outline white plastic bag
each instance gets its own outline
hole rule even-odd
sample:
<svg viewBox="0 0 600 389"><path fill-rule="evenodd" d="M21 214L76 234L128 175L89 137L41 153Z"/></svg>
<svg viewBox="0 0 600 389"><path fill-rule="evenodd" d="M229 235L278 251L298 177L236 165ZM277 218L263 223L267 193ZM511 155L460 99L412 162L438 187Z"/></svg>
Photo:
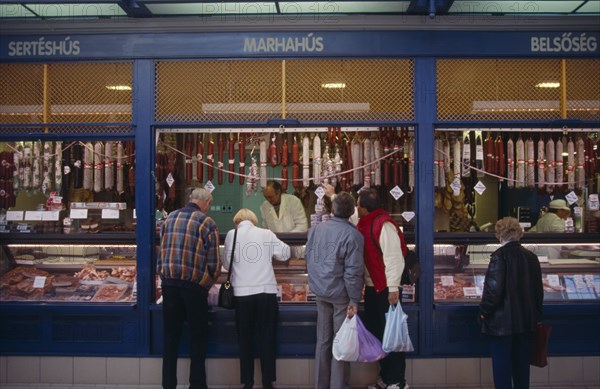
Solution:
<svg viewBox="0 0 600 389"><path fill-rule="evenodd" d="M386 322L382 342L382 347L385 352L410 352L414 350L409 334L407 321L408 317L403 311L399 303L395 306L391 304L386 316Z"/></svg>
<svg viewBox="0 0 600 389"><path fill-rule="evenodd" d="M342 325L336 334L333 343L332 352L335 359L339 361L347 361L352 362L358 360L359 352L359 346L358 335L356 325L356 315L354 315L350 318L346 317Z"/></svg>

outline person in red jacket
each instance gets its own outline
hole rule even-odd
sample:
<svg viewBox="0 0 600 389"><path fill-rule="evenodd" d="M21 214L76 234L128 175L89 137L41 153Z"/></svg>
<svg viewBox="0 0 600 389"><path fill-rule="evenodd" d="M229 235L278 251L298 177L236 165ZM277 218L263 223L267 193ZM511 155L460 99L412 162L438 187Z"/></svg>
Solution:
<svg viewBox="0 0 600 389"><path fill-rule="evenodd" d="M404 268L404 257L407 253L407 249L402 232L397 224L387 212L381 208L381 202L377 191L373 189L360 191L358 199L358 214L360 218L357 227L364 238L365 282L364 304L365 308L365 318L364 323L367 329L382 341L386 321L385 316L391 304L400 304L401 289L400 285L402 273ZM374 385L369 386L369 389L407 389L405 374L406 365L404 352L393 352L379 361L380 367L380 376Z"/></svg>

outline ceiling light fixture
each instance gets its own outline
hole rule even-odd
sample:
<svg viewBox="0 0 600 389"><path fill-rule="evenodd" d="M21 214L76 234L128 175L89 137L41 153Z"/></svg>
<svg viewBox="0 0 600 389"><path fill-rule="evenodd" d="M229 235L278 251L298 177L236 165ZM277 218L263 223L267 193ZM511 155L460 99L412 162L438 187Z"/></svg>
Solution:
<svg viewBox="0 0 600 389"><path fill-rule="evenodd" d="M540 88L558 88L560 87L560 83L558 82L541 82L537 84L536 83L535 87Z"/></svg>
<svg viewBox="0 0 600 389"><path fill-rule="evenodd" d="M346 85L345 83L325 83L321 84L321 87L327 89L343 89L347 86Z"/></svg>
<svg viewBox="0 0 600 389"><path fill-rule="evenodd" d="M110 90L123 91L128 91L132 90L132 87L127 85L107 85L106 88Z"/></svg>

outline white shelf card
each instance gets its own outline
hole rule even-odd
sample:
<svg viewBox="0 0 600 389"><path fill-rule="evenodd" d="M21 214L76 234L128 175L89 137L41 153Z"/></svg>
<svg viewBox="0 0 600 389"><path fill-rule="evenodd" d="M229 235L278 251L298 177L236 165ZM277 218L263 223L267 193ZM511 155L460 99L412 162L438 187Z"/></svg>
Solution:
<svg viewBox="0 0 600 389"><path fill-rule="evenodd" d="M59 221L59 211L43 211L42 214L42 220L45 221Z"/></svg>
<svg viewBox="0 0 600 389"><path fill-rule="evenodd" d="M104 219L119 219L120 215L120 214L119 210L107 209L103 209L101 214L101 218Z"/></svg>
<svg viewBox="0 0 600 389"><path fill-rule="evenodd" d="M6 220L9 221L22 221L24 216L24 212L22 211L7 211L6 214Z"/></svg>
<svg viewBox="0 0 600 389"><path fill-rule="evenodd" d="M87 219L88 215L88 210L86 209L71 209L70 212L70 218L73 219Z"/></svg>
<svg viewBox="0 0 600 389"><path fill-rule="evenodd" d="M25 214L25 220L30 221L41 221L42 219L42 211L26 211Z"/></svg>
<svg viewBox="0 0 600 389"><path fill-rule="evenodd" d="M44 287L46 280L46 276L36 276L34 279L33 288L44 288Z"/></svg>

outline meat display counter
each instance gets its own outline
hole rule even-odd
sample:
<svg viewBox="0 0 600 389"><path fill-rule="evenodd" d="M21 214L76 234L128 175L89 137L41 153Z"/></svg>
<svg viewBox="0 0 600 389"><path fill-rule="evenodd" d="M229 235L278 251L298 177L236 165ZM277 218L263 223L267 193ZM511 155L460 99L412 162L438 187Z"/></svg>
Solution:
<svg viewBox="0 0 600 389"><path fill-rule="evenodd" d="M523 246L537 255L541 265L544 287L544 301L600 300L600 243L589 240L569 241L570 235L560 234L554 242L565 242L552 244L548 237L541 241L538 236L526 235L522 241ZM482 237L480 241L461 244L435 244L434 249L435 272L434 277L434 299L435 303L454 302L479 303L481 297L485 275L491 255L500 245Z"/></svg>
<svg viewBox="0 0 600 389"><path fill-rule="evenodd" d="M64 239L57 238L54 243L47 243L53 239L36 240L33 236L27 238L20 236L1 246L0 261L0 302L36 302L40 303L65 302L90 303L136 303L136 245L130 242L118 243L101 243L88 240ZM120 237L103 236L103 242L118 242Z"/></svg>

